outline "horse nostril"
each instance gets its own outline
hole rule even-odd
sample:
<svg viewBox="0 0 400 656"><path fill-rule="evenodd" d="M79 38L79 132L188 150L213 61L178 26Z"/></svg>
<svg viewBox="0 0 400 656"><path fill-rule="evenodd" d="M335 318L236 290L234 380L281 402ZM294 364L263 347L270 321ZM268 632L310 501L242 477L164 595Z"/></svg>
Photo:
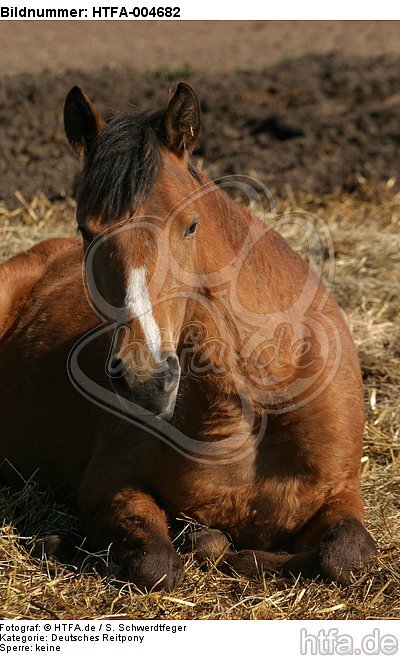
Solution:
<svg viewBox="0 0 400 656"><path fill-rule="evenodd" d="M166 358L167 365L169 369L169 373L175 378L179 376L180 371L179 360L177 356L175 355L171 355Z"/></svg>
<svg viewBox="0 0 400 656"><path fill-rule="evenodd" d="M113 376L117 376L121 374L122 373L123 363L122 359L118 357L114 356L110 359L109 363L108 370L109 375Z"/></svg>
<svg viewBox="0 0 400 656"><path fill-rule="evenodd" d="M166 357L164 361L165 363L162 376L161 381L160 381L165 392L169 393L176 387L179 380L180 372L179 358L174 354Z"/></svg>

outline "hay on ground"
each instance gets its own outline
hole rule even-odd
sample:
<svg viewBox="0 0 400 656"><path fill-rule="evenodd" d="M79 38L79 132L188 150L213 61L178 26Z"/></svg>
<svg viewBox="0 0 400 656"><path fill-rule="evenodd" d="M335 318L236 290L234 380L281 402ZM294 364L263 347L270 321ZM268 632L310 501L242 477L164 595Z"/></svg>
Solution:
<svg viewBox="0 0 400 656"><path fill-rule="evenodd" d="M263 581L253 582L219 573L212 567L206 571L201 571L189 557L186 562L186 578L183 586L172 593L141 594L130 584L121 585L102 579L101 574L92 570L64 568L54 561L39 561L32 558L26 548L32 535L65 530L76 531L76 519L70 510L56 504L49 493L41 491L31 481L20 493L3 488L0 493L0 510L3 523L0 535L0 605L3 618L67 618L271 619L367 619L398 618L400 614L400 470L399 463L400 441L400 195L393 192L393 182L372 186L360 179L363 189L362 200L350 196L317 198L289 193L265 219L273 223L289 212L317 214L326 222L334 240L336 272L333 287L334 294L349 318L363 366L367 420L363 461L362 487L367 509L368 527L379 544L379 556L371 567L357 575L349 589L341 589L334 585L300 580L285 581L278 577L266 577ZM52 204L40 193L30 204L19 195L19 207L12 211L0 206L0 261L48 237L75 234L73 200ZM301 251L302 244L297 235L286 228L289 237Z"/></svg>

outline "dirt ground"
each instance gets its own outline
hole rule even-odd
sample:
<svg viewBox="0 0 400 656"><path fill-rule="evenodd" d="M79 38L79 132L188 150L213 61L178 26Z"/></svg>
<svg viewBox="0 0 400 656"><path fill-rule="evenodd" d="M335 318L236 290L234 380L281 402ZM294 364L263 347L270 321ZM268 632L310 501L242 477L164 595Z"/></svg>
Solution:
<svg viewBox="0 0 400 656"><path fill-rule="evenodd" d="M78 166L65 141L62 123L62 107L66 93L73 84L81 84L108 116L129 104L155 108L162 107L175 80L189 79L201 99L204 120L203 136L196 154L213 177L234 173L255 175L281 196L288 184L298 190L316 193L358 191L360 178L385 180L397 178L400 158L400 24L396 22L347 21L175 22L45 22L17 21L0 25L1 56L0 61L0 197L10 206L16 205L15 190L20 191L29 202L38 189L54 200L71 193Z"/></svg>
<svg viewBox="0 0 400 656"><path fill-rule="evenodd" d="M0 24L0 41L1 45L0 74L35 73L45 68L57 72L70 68L91 71L107 66L114 68L127 65L137 71L154 70L162 68L175 69L187 65L197 70L209 73L233 71L239 67L259 68L277 63L284 58L294 58L310 53L325 54L332 51L340 52L345 56L377 56L385 54L400 55L399 23L395 21L188 21L140 22L84 21L80 22L62 21L16 21Z"/></svg>
<svg viewBox="0 0 400 656"><path fill-rule="evenodd" d="M153 108L163 107L174 80L188 79L200 96L203 115L203 135L195 156L203 162L212 177L235 173L252 175L262 180L278 195L284 194L286 186L315 194L358 191L360 178L385 180L398 177L400 157L400 57L386 55L366 60L337 54L313 55L279 62L262 70L246 70L209 74L193 72L184 68L167 72L139 73L126 68L102 69L91 72L73 71L24 74L3 78L0 93L1 150L0 155L0 197L12 205L16 203L14 192L18 189L29 201L39 189L53 200L72 193L74 177L78 169L78 163L67 145L62 126L62 107L67 92L76 83L80 84L109 117L117 108L126 108L130 104Z"/></svg>

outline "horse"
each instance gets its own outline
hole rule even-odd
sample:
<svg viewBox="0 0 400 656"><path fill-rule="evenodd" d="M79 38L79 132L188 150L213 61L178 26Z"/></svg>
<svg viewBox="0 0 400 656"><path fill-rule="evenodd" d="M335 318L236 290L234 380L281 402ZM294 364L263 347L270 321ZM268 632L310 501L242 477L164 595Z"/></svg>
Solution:
<svg viewBox="0 0 400 656"><path fill-rule="evenodd" d="M199 141L201 122L199 100L190 85L178 83L163 110L147 112L133 109L106 122L80 87L71 88L64 105L64 123L68 141L82 162L76 212L78 237L46 240L0 266L0 400L2 411L0 454L2 480L12 486L31 476L77 504L82 529L94 551L108 549L119 567L119 576L145 590L175 588L183 579L183 562L171 539L176 519L189 518L198 524L190 547L201 564L213 560L221 570L252 578L271 573L349 584L353 572L376 557L376 544L364 525L364 508L359 489L364 420L362 379L356 349L342 311L308 263L247 204L239 201L195 166L191 153Z"/></svg>

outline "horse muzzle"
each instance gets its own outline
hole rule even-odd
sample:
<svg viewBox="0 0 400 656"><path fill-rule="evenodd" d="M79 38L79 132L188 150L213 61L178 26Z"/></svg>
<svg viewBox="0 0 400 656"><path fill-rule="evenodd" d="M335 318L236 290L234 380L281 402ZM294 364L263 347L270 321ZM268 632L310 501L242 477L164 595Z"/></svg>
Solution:
<svg viewBox="0 0 400 656"><path fill-rule="evenodd" d="M181 371L178 358L175 354L169 353L164 355L161 361L153 371L139 373L127 368L121 358L114 356L109 364L109 376L112 387L122 401L126 400L165 420L171 419L174 411L179 384Z"/></svg>

